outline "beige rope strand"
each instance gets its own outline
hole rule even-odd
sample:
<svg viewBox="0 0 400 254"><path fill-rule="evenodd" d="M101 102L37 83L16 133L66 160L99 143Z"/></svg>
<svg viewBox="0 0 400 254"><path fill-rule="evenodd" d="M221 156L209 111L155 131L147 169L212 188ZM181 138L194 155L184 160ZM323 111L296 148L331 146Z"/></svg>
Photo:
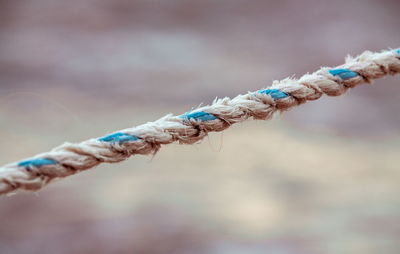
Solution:
<svg viewBox="0 0 400 254"><path fill-rule="evenodd" d="M352 88L362 83L368 83L375 79L400 73L400 51L399 49L375 53L367 51L355 58L348 57L345 64L334 68L323 68L311 74L306 74L297 80L288 78L280 81L274 81L270 88L237 96L231 99L229 98L217 99L210 105L199 108L189 113L179 116L167 115L159 120L123 130L101 138L87 140L77 144L67 143L53 149L49 152L40 154L31 159L6 165L0 168L0 194L6 194L18 190L38 190L53 180L66 177L94 167L103 162L111 163L120 162L135 154L155 154L162 145L178 141L182 144L192 144L201 140L211 131L221 131L236 123L244 121L249 118L258 119L269 119L276 111L283 111L311 100L316 100L324 94L331 96L337 96L346 92L348 88Z"/></svg>

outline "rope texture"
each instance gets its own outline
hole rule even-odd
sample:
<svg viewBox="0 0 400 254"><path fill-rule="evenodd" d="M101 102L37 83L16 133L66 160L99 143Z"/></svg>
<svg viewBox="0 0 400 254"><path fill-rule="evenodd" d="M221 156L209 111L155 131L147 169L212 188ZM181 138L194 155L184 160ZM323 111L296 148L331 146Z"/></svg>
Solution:
<svg viewBox="0 0 400 254"><path fill-rule="evenodd" d="M21 189L35 191L40 189L53 180L66 177L91 168L103 162L112 163L120 162L135 154L147 155L156 153L162 145L171 143L176 141L182 144L192 144L201 140L211 131L218 132L224 130L233 124L244 121L249 118L258 119L269 119L276 111L283 111L311 100L316 100L324 94L331 96L339 96L348 90L362 83L369 83L374 79L380 78L386 75L392 75L400 73L400 49L375 53L367 51L355 58L347 57L345 64L334 68L324 67L314 73L305 75L297 80L289 78L279 81L274 81L272 86L258 91L240 95L232 99L228 98L217 99L210 105L201 107L179 116L167 115L161 119L138 126L119 131L100 138L92 139L77 144L67 143L53 149L49 152L40 154L30 159L6 165L0 168L0 194L7 194Z"/></svg>

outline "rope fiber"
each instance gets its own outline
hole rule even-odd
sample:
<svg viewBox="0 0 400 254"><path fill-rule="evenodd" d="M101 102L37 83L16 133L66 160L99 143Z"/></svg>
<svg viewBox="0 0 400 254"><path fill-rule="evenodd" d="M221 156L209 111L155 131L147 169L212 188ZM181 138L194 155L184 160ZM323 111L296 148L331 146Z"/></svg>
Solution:
<svg viewBox="0 0 400 254"><path fill-rule="evenodd" d="M88 140L80 143L66 143L47 152L26 160L6 165L0 168L0 195L10 193L19 190L37 191L53 180L63 178L94 167L103 162L112 163L120 162L135 154L147 155L156 153L162 145L178 142L182 144L192 144L200 141L210 132L218 132L224 130L233 124L250 119L270 119L275 112L281 112L310 100L316 100L324 94L331 96L340 96L349 89L363 83L369 83L374 79L381 78L387 75L392 75L400 73L400 49L375 52L366 51L355 58L347 57L345 64L334 68L323 67L319 70L311 74L307 74L298 79L287 78L280 81L276 81L268 88L230 98L217 99L210 105L201 107L194 110L178 116L169 114L158 120L134 127L118 131L102 137Z"/></svg>

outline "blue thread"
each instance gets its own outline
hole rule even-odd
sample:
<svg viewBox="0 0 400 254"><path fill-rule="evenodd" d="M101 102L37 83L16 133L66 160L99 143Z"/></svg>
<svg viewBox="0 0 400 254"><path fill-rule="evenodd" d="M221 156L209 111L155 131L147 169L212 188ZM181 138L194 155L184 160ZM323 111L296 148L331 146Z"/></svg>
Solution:
<svg viewBox="0 0 400 254"><path fill-rule="evenodd" d="M266 89L264 90L259 90L258 92L262 94L266 94L271 96L274 99L281 99L289 96L285 93L277 89Z"/></svg>
<svg viewBox="0 0 400 254"><path fill-rule="evenodd" d="M33 166L38 167L42 166L47 165L57 164L57 161L50 159L43 158L40 158L36 159L30 159L22 161L17 164L18 166L23 167Z"/></svg>
<svg viewBox="0 0 400 254"><path fill-rule="evenodd" d="M358 73L355 72L348 69L332 69L328 71L331 75L335 76L339 76L340 78L344 80L356 77L357 75L358 77Z"/></svg>
<svg viewBox="0 0 400 254"><path fill-rule="evenodd" d="M218 118L213 115L209 113L201 111L197 111L199 112L188 113L190 112L184 114L179 117L182 119L189 120L193 119L195 120L206 121L215 120Z"/></svg>
<svg viewBox="0 0 400 254"><path fill-rule="evenodd" d="M104 142L115 142L122 143L131 141L135 141L139 139L138 137L124 133L120 132L115 132L117 133L110 134L106 136L100 138L97 140Z"/></svg>
<svg viewBox="0 0 400 254"><path fill-rule="evenodd" d="M395 53L399 55L400 55L400 48L397 49L393 51L395 52Z"/></svg>

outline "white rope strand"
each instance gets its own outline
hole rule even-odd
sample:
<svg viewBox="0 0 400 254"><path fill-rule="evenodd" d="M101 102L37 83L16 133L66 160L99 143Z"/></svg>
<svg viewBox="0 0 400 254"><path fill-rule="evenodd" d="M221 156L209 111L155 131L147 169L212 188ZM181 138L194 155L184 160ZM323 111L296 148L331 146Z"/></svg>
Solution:
<svg viewBox="0 0 400 254"><path fill-rule="evenodd" d="M40 154L30 159L6 165L0 168L0 194L6 194L18 190L38 190L53 180L66 177L94 167L103 162L111 163L120 162L135 154L154 154L160 149L161 145L177 142L184 144L192 144L201 140L211 131L215 132L224 130L233 124L244 121L249 118L258 119L269 119L276 111L283 111L311 100L316 100L324 94L331 96L337 96L346 92L348 88L352 88L362 83L368 83L375 79L400 73L400 49L375 53L367 51L355 58L348 57L345 64L334 68L323 68L311 74L306 74L297 80L288 78L280 81L274 81L271 87L230 98L217 99L211 105L205 106L179 116L167 115L159 120L116 132L100 138L87 140L77 144L67 143L53 149L49 152Z"/></svg>

